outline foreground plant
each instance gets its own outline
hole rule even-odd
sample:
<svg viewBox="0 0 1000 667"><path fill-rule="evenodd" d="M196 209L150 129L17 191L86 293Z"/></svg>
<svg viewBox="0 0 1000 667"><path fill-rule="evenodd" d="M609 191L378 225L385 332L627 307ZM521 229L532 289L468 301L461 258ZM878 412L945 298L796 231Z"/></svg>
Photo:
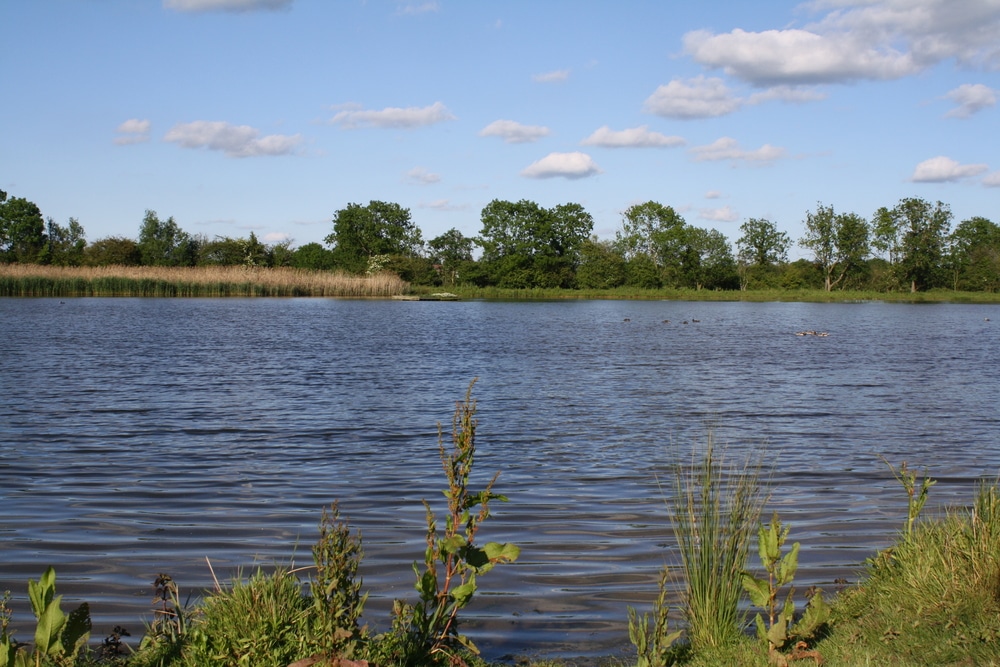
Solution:
<svg viewBox="0 0 1000 667"><path fill-rule="evenodd" d="M55 596L55 570L50 565L37 582L29 579L28 591L33 611L37 621L33 648L30 652L21 649L7 633L9 614L6 594L0 607L2 629L0 633L0 667L39 667L43 664L61 667L73 665L81 650L85 647L91 631L91 622L88 603L84 602L67 616L61 609L62 596Z"/></svg>
<svg viewBox="0 0 1000 667"><path fill-rule="evenodd" d="M394 631L401 642L405 665L427 665L444 656L456 664L463 663L458 654L462 649L478 654L474 643L458 631L459 612L468 605L477 590L477 577L487 573L497 564L514 562L519 557L519 548L514 544L490 542L478 547L475 541L480 525L489 517L491 501L505 502L507 498L492 491L499 474L495 474L482 491L473 491L469 486L475 458L476 402L471 398L474 380L470 384L464 401L456 405L452 426L452 448L450 452L445 449L443 431L439 423L439 452L448 483L444 493L447 500L447 512L443 531L439 530L437 520L429 503L424 501L427 525L425 558L422 571L418 564L414 563L419 601L412 607L398 600L394 608Z"/></svg>
<svg viewBox="0 0 1000 667"><path fill-rule="evenodd" d="M715 455L713 434L709 432L704 457L689 468L677 467L671 512L675 537L679 547L685 580L684 611L691 648L696 652L735 643L742 635L746 617L739 604L743 593L742 581L752 537L756 529L765 499L765 492L760 481L760 463L752 464L749 457L741 467L725 466Z"/></svg>
<svg viewBox="0 0 1000 667"><path fill-rule="evenodd" d="M659 580L659 593L651 612L640 615L633 607L627 606L629 638L637 651L637 667L665 667L674 663L672 652L673 645L683 634L682 630L671 631L669 623L669 607L667 601L667 585L669 578L669 571L664 567Z"/></svg>
<svg viewBox="0 0 1000 667"><path fill-rule="evenodd" d="M798 623L794 623L795 610L794 589L791 585L797 570L800 543L795 542L787 553L781 554L791 528L782 525L776 512L768 524L761 524L758 531L758 550L761 562L767 574L766 578L758 578L749 573L744 573L742 582L754 606L762 608L767 615L767 623L759 612L755 618L757 636L768 644L768 652L772 664L785 665L788 659L779 653L795 640L801 640L796 646L801 654L806 642L829 619L830 611L823 598L821 591L815 589L810 598L805 613ZM784 586L789 587L784 603L779 603L779 594Z"/></svg>
<svg viewBox="0 0 1000 667"><path fill-rule="evenodd" d="M893 475L905 489L908 497L908 513L905 534L906 539L910 539L913 533L913 527L927 500L930 488L937 483L925 471L922 479L920 488L918 493L916 485L916 473L909 469L904 460L898 470L884 457L880 457L886 463Z"/></svg>

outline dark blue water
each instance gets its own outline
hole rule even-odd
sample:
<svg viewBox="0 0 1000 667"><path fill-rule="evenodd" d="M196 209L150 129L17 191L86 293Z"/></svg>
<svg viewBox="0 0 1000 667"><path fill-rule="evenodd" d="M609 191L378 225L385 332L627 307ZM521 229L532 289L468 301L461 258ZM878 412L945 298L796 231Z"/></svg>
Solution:
<svg viewBox="0 0 1000 667"><path fill-rule="evenodd" d="M412 562L423 558L423 500L440 498L437 423L449 430L452 411L474 377L479 409L478 483L501 471L496 490L511 497L482 528L481 539L517 542L522 559L483 576L465 627L487 654L612 652L628 643L625 606L649 604L660 566L675 561L665 500L671 463L689 461L710 430L735 464L754 452L774 468L772 502L803 547L798 581L834 591L837 578L856 581L859 563L891 539L906 515L906 498L879 457L928 469L939 480L928 507L969 502L976 480L1000 474L1000 307L978 305L731 303L577 301L542 303L355 301L322 299L74 299L0 299L0 588L13 590L16 620L30 614L25 583L53 564L65 599L91 602L97 638L121 622L138 634L150 614L151 582L160 571L170 573L186 592L196 593L213 583L206 558L220 577L261 562L308 564L322 507L339 498L343 513L363 532L369 623L386 628L392 597L414 600ZM795 336L802 329L829 332L829 337Z"/></svg>

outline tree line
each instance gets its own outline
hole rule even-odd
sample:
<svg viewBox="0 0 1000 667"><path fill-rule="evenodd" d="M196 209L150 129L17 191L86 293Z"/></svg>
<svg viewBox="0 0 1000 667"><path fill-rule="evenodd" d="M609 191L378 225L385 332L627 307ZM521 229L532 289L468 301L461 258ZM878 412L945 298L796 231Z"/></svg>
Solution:
<svg viewBox="0 0 1000 667"><path fill-rule="evenodd" d="M922 291L936 288L994 292L1000 289L1000 225L978 215L952 226L953 216L948 205L911 197L877 210L870 219L822 204L805 214L803 236L794 243L811 252L812 259L787 260L793 239L768 219L746 219L733 246L721 231L689 225L675 209L652 200L626 209L614 239L600 239L593 235L594 218L581 206L572 202L547 209L531 201L493 200L481 210L479 236L467 237L455 228L425 242L408 209L392 202L351 203L334 214L331 231L322 244L262 243L252 231L247 239L187 234L172 217L162 220L155 211L146 210L136 239L111 235L88 243L83 226L73 217L65 226L44 217L35 203L0 192L0 261L59 265L194 266L231 265L336 270L359 274L389 271L416 285L521 288L611 289L621 287L645 289L670 288L729 290L801 288Z"/></svg>

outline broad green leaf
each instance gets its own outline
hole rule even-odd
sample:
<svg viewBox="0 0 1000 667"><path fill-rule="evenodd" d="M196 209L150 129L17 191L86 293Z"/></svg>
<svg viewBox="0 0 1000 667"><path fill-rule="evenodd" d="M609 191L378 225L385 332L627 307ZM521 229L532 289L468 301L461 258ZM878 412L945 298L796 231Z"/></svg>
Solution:
<svg viewBox="0 0 1000 667"><path fill-rule="evenodd" d="M467 541L463 535L454 535L440 541L440 548L443 553L457 554L467 545Z"/></svg>
<svg viewBox="0 0 1000 667"><path fill-rule="evenodd" d="M787 640L787 623L783 617L780 617L771 628L767 632L767 638L769 642L777 648L782 648Z"/></svg>
<svg viewBox="0 0 1000 667"><path fill-rule="evenodd" d="M55 571L53 567L49 566L42 575L38 582L31 580L28 581L28 590L34 613L37 619L52 602L55 591Z"/></svg>
<svg viewBox="0 0 1000 667"><path fill-rule="evenodd" d="M491 542L486 544L483 548L491 562L497 563L502 562L512 562L516 561L520 553L520 548L516 545L508 543L502 543Z"/></svg>
<svg viewBox="0 0 1000 667"><path fill-rule="evenodd" d="M770 596L770 589L768 581L763 579L758 579L749 574L743 574L742 583L744 588L750 596L752 604L757 607L766 608L768 604Z"/></svg>
<svg viewBox="0 0 1000 667"><path fill-rule="evenodd" d="M777 579L778 586L784 585L792 581L797 570L798 560L798 555L801 544L797 542L792 545L791 551L782 558Z"/></svg>
<svg viewBox="0 0 1000 667"><path fill-rule="evenodd" d="M458 605L460 607L464 607L472 597L477 588L474 577L471 577L470 580L463 584L452 589L451 595Z"/></svg>
<svg viewBox="0 0 1000 667"><path fill-rule="evenodd" d="M36 649L41 653L47 655L56 655L62 652L63 647L60 641L60 636L67 619L59 607L62 596L56 596L38 617L35 635L35 641Z"/></svg>
<svg viewBox="0 0 1000 667"><path fill-rule="evenodd" d="M464 559L474 569L479 570L491 564L486 550L470 544L464 552Z"/></svg>
<svg viewBox="0 0 1000 667"><path fill-rule="evenodd" d="M89 638L92 627L88 603L84 602L79 607L69 614L65 627L62 632L61 642L65 650L72 656L76 654L82 644L86 643Z"/></svg>

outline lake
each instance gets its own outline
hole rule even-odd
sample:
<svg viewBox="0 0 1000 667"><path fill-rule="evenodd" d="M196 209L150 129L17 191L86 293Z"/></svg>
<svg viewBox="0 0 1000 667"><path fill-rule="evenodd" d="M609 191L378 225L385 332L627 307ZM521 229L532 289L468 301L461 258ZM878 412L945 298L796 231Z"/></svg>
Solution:
<svg viewBox="0 0 1000 667"><path fill-rule="evenodd" d="M514 542L522 548L521 559L482 576L464 628L488 656L609 654L628 646L626 605L649 608L660 567L677 562L666 506L672 465L702 450L709 430L734 464L753 454L773 466L771 502L802 547L797 583L835 592L840 579L856 582L862 561L887 544L906 519L906 497L880 456L898 466L903 460L937 478L927 509L970 502L977 481L1000 473L1000 306L989 305L857 303L836 304L644 301L422 302L319 299L104 299L0 299L0 589L14 592L15 622L27 628L26 582L54 564L65 606L89 600L98 640L122 623L137 640L150 616L153 580L161 571L174 576L184 597L213 585L207 558L219 577L277 562L309 565L322 507L339 498L343 514L363 533L367 622L385 630L393 597L415 600L411 564L424 556L424 498L438 502L444 482L437 449L439 422L450 432L452 411L474 377L479 410L477 484L500 471L495 490L510 497L481 528L480 540ZM829 336L796 336L807 329Z"/></svg>

